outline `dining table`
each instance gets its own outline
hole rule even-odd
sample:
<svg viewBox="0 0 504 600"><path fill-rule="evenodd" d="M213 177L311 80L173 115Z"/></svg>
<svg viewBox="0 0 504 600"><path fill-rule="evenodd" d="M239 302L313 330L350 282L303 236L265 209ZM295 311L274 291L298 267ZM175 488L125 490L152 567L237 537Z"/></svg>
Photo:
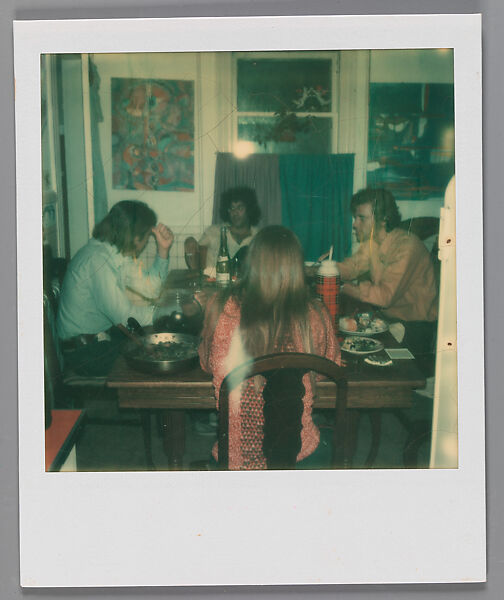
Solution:
<svg viewBox="0 0 504 600"><path fill-rule="evenodd" d="M148 373L132 368L123 355L119 356L107 378L106 385L110 388L117 390L118 404L120 408L140 410L142 415L145 449L149 468L153 468L150 427L152 411L156 411L160 418L164 450L170 469L182 469L185 448L185 420L186 410L209 411L217 409L211 374L204 372L199 365L179 373ZM377 454L380 436L381 412L385 410L407 409L411 407L414 390L425 387L426 378L413 357L394 359L390 366L373 366L364 361L365 357L342 353L347 363L347 394L343 425L339 424L338 431L343 431L342 451L339 462L333 464L333 468L351 468L357 444L358 423L362 413L369 414L371 421L372 439L365 466L371 466ZM336 384L329 380L317 381L317 391L314 398L313 409L336 410ZM194 289L194 279L185 271L178 276L173 274L169 283L173 287ZM396 349L402 347L388 330L373 337L381 341L385 349Z"/></svg>

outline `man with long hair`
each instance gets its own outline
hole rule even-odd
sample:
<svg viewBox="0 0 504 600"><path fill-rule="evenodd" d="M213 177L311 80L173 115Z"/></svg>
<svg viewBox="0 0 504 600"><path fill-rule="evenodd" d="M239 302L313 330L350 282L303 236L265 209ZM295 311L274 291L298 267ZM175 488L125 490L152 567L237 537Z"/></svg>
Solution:
<svg viewBox="0 0 504 600"><path fill-rule="evenodd" d="M107 372L116 355L118 335L113 326L119 324L126 324L129 317L134 317L142 326L152 322L154 306L139 306L132 303L124 292L133 272L137 273L137 284L145 287L150 295L157 295L168 271L169 253L174 237L170 229L157 221L156 214L145 203L126 199L114 205L108 214L93 230L93 236L87 244L77 252L69 264L63 283L57 318L57 330L62 343L66 363L82 374L95 375ZM145 271L138 262L138 257L147 244L150 234L156 238L157 254L151 268Z"/></svg>
<svg viewBox="0 0 504 600"><path fill-rule="evenodd" d="M398 227L401 217L393 195L388 190L367 188L358 192L352 197L351 206L354 220L353 227L360 245L355 254L338 264L343 282L342 293L356 299L380 307L386 317L403 323L405 327L405 341L413 352L419 354L431 352L438 306L438 295L432 259L422 241L415 235Z"/></svg>
<svg viewBox="0 0 504 600"><path fill-rule="evenodd" d="M185 250L190 266L194 266L193 261L188 259L199 254L199 268L215 268L220 242L220 229L223 224L227 227L227 243L231 259L242 249L247 247L256 233L261 214L255 191L251 188L244 186L230 188L222 193L219 209L220 224L212 225L206 229L198 243L192 236L185 241Z"/></svg>
<svg viewBox="0 0 504 600"><path fill-rule="evenodd" d="M246 360L270 353L283 351L312 353L340 363L340 351L329 313L319 300L311 298L305 282L303 252L299 241L293 232L281 226L268 226L258 232L251 243L245 263L243 277L236 286L216 296L207 306L202 340L199 351L202 368L212 374L217 401L222 380L231 370ZM264 435L262 428L264 421L262 409L264 402L261 388L256 388L254 380L249 380L242 386L239 410L229 425L230 469L256 469L267 468L263 449ZM305 385L298 461L302 461L314 452L319 444L320 434L312 419L313 392L309 376L305 375L303 381ZM235 397L239 390L232 391L231 400ZM213 454L217 458L215 446Z"/></svg>

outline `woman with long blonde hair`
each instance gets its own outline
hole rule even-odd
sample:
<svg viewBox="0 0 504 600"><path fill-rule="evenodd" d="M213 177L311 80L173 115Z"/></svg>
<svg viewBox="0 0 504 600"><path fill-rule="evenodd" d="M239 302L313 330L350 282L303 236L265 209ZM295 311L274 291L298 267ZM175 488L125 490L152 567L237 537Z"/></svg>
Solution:
<svg viewBox="0 0 504 600"><path fill-rule="evenodd" d="M228 292L219 294L208 303L200 348L200 360L203 369L212 373L217 402L221 383L226 375L235 367L249 359L275 352L305 352L320 355L340 364L340 351L329 313L319 300L311 298L305 281L303 253L299 240L291 230L281 226L268 226L258 232L249 247L242 280ZM262 386L252 379L246 381L231 393L230 403L232 416L229 425L229 465L231 469L266 469L265 449L271 441L262 429L264 424ZM319 443L319 431L312 419L313 390L309 374L302 377L306 392L303 398L299 450L296 461L301 461L314 452ZM212 454L216 459L216 446Z"/></svg>

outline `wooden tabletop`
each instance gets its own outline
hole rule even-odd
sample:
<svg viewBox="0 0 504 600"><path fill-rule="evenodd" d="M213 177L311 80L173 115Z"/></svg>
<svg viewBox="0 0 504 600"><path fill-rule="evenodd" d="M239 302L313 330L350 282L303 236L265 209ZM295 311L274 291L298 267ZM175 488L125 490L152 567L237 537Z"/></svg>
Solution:
<svg viewBox="0 0 504 600"><path fill-rule="evenodd" d="M134 370L128 365L123 357L119 357L107 378L107 386L115 388L194 388L210 389L212 385L212 375L205 372L199 366L183 373L171 374L152 374ZM409 385L413 387L423 387L425 383L425 378L416 365L416 360L400 359L394 361L393 365L386 367L378 367L363 363L354 367L350 366L348 372L348 387L364 387L400 386Z"/></svg>
<svg viewBox="0 0 504 600"><path fill-rule="evenodd" d="M120 390L120 405L139 408L202 409L215 408L215 403L211 375L205 372L199 367L177 374L150 374L131 369L123 357L119 357L107 379L107 386ZM394 360L392 366L382 367L369 365L360 360L348 366L348 408L358 408L406 407L410 405L411 390L425 386L425 378L418 368L415 360L411 359ZM317 396L313 406L320 408L329 408L335 405L335 384L330 381L319 381L317 385ZM385 347L398 347L390 334L386 334L383 339Z"/></svg>
<svg viewBox="0 0 504 600"><path fill-rule="evenodd" d="M178 374L148 374L131 369L123 357L119 357L107 379L107 386L119 389L119 402L121 406L140 408L190 409L209 409L215 407L211 375L203 371L199 366L191 370ZM382 367L365 364L363 358L341 353L349 360L348 375L348 397L347 404L349 408L365 408L408 407L411 402L411 390L425 386L425 378L414 359L396 359L391 366ZM165 291L176 288L188 289L189 293L197 282L201 288L203 280L197 271L183 269L171 271L167 279ZM329 408L335 405L335 384L329 380L317 383L317 396L314 402L314 407ZM387 332L376 337L381 340L386 348L396 348L400 347L391 334ZM353 307L352 303L342 297L342 310L349 310Z"/></svg>

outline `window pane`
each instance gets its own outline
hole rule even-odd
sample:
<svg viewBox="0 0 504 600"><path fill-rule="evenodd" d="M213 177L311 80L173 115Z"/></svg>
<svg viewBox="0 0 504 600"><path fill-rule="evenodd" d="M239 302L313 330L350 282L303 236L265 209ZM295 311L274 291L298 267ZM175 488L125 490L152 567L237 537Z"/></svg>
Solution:
<svg viewBox="0 0 504 600"><path fill-rule="evenodd" d="M279 119L274 117L238 117L238 139L252 142L255 148L253 152L260 153L287 154L324 154L331 153L332 119L327 117L313 117L307 120L301 117L295 121L299 123L308 123L305 131L296 130L296 126L283 128Z"/></svg>
<svg viewBox="0 0 504 600"><path fill-rule="evenodd" d="M237 64L238 98L238 111L275 112L286 109L301 112L331 112L331 59L326 59L238 59Z"/></svg>

